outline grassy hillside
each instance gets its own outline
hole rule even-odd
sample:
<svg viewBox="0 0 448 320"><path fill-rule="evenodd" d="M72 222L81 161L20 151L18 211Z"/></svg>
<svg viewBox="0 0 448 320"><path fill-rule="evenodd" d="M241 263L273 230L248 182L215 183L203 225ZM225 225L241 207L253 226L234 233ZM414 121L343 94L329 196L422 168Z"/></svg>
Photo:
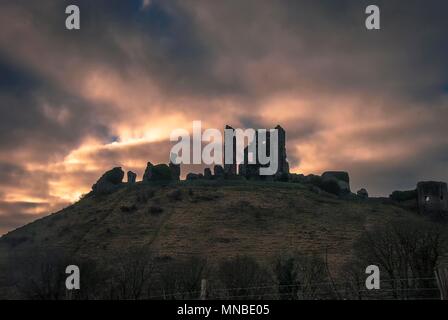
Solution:
<svg viewBox="0 0 448 320"><path fill-rule="evenodd" d="M36 250L46 248L57 248L69 254L88 257L99 261L106 260L135 246L144 246L156 256L164 259L197 256L205 257L211 262L237 255L250 255L261 261L267 261L284 252L299 251L304 254L327 255L329 264L335 273L350 258L355 240L366 231L395 219L414 220L422 219L418 214L392 203L386 199L359 199L343 200L329 194L316 194L300 184L284 183L229 181L183 181L166 185L137 183L105 196L88 196L69 207L11 232L0 239L0 261L4 261L8 255L28 254Z"/></svg>
<svg viewBox="0 0 448 320"><path fill-rule="evenodd" d="M36 247L56 246L65 250L100 258L135 245L143 245L162 256L177 256L200 254L213 258L246 253L265 258L284 250L295 249L307 252L327 252L337 263L350 254L352 242L365 230L399 217L416 218L416 214L396 205L379 200L343 200L327 195L318 195L297 184L281 183L232 182L222 183L211 181L207 182L183 182L167 185L147 185L139 183L109 195L98 197L88 197L61 211L34 222L5 235L1 240L3 250L23 251Z"/></svg>

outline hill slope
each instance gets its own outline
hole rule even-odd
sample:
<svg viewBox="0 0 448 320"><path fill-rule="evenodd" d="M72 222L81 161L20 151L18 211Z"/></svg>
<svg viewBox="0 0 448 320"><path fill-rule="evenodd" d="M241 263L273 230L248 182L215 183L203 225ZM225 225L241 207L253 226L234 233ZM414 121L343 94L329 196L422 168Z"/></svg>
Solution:
<svg viewBox="0 0 448 320"><path fill-rule="evenodd" d="M224 183L215 181L191 183L185 181L164 186L138 183L124 188L110 195L87 197L67 208L18 229L2 237L0 241L0 257L4 257L9 252L25 252L39 248L55 247L70 253L102 259L140 244L162 257L183 257L193 255L202 255L212 260L238 254L248 254L260 259L266 259L285 251L298 250L304 253L328 254L333 266L337 266L350 256L353 243L364 230L386 223L392 219L402 217L417 219L416 214L398 206L379 199L359 200L343 200L327 195L317 195L299 184L284 183L228 182Z"/></svg>

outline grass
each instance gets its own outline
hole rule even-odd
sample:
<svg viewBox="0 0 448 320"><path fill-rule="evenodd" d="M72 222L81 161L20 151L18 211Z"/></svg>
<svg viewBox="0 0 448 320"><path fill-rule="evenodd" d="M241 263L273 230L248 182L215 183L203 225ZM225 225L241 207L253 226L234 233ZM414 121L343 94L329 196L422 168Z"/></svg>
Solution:
<svg viewBox="0 0 448 320"><path fill-rule="evenodd" d="M417 215L405 208L375 200L342 200L326 195L318 195L299 184L276 182L237 181L204 181L198 180L169 183L137 184L123 188L112 194L100 197L86 197L70 207L11 232L0 240L0 260L13 249L24 253L52 246L101 260L107 260L117 253L137 245L146 247L161 257L187 257L193 255L202 255L212 262L235 255L247 254L262 260L268 260L283 252L300 251L306 254L328 254L329 260L336 270L350 257L353 243L365 230L374 226L388 223L392 219L418 219Z"/></svg>

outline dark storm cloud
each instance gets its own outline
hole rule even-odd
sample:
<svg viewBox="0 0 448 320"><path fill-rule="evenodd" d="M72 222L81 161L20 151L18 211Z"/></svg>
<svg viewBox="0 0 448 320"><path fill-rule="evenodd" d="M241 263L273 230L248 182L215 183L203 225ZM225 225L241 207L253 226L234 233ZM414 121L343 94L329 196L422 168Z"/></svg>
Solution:
<svg viewBox="0 0 448 320"><path fill-rule="evenodd" d="M126 168L126 164L131 158L133 162L146 164L149 161L156 163L165 163L169 161L169 152L172 144L167 140L150 143L140 143L114 147L113 145L109 147L93 150L91 152L87 151L82 155L82 159L88 162L94 163L101 167L108 167L120 165Z"/></svg>
<svg viewBox="0 0 448 320"><path fill-rule="evenodd" d="M4 212L8 213L12 211L17 211L19 212L32 210L42 206L47 207L48 207L48 203L42 203L22 202L0 202L0 210Z"/></svg>
<svg viewBox="0 0 448 320"><path fill-rule="evenodd" d="M67 184L88 188L102 171L118 164L141 173L147 160L165 163L170 145L163 136L157 141L133 144L121 141L124 128L132 133L145 123L154 128L156 123L171 124L164 116L182 116L188 121L200 118L222 128L225 123L238 127L272 127L280 123L287 131L289 161L300 172L302 164L309 168L344 169L350 171L354 186L367 186L372 194L386 194L397 188L412 188L419 179L448 179L447 164L448 153L446 124L448 81L447 2L442 0L418 1L374 1L381 9L382 31L369 32L364 28L365 8L371 1L326 0L278 1L251 0L201 1L149 1L147 6L140 0L123 1L119 0L38 1L18 0L0 3L0 192L0 211L12 213L0 215L0 224L5 230L27 220L27 210L42 210L46 206L26 207L31 201L16 201L18 196L38 197L53 203L60 201L51 192L50 182L65 180ZM76 3L81 8L81 30L69 33L65 28L65 6ZM65 160L76 154L74 165ZM88 151L76 153L77 149L86 145ZM84 142L93 139L103 147ZM118 147L109 145L113 140L119 142Z"/></svg>
<svg viewBox="0 0 448 320"><path fill-rule="evenodd" d="M214 94L223 93L227 87L232 90L238 90L238 84L229 82L221 82L209 72L212 61L207 45L201 38L201 29L194 25L188 13L176 1L151 1L151 6L142 11L142 1L101 0L99 1L80 0L76 1L44 1L30 5L28 0L23 5L32 16L38 32L43 32L51 41L51 46L47 50L64 52L66 56L81 56L84 64L113 66L116 71L122 72L124 77L131 67L136 67L150 75L157 74L158 85L168 93L174 90L186 93L194 92L204 94ZM82 14L82 29L78 32L67 33L64 27L66 15L62 14L68 4L78 4ZM130 39L133 43L125 42Z"/></svg>
<svg viewBox="0 0 448 320"><path fill-rule="evenodd" d="M57 85L45 84L27 84L26 87L17 87L9 90L8 85L0 87L0 111L1 115L0 122L0 146L4 151L8 150L13 159L15 149L26 149L31 162L35 160L51 159L55 155L64 154L77 145L86 133L106 138L108 136L107 127L97 121L89 103L62 90ZM15 76L20 75L16 72Z"/></svg>
<svg viewBox="0 0 448 320"><path fill-rule="evenodd" d="M445 15L448 5L443 1L431 1L430 5L421 1L378 1L382 11L383 32L366 32L364 25L364 10L370 2L364 1L249 1L201 2L206 8L207 24L203 28L209 42L229 54L235 66L229 65L229 70L236 79L245 76L243 72L251 62L271 57L278 63L269 70L269 74L259 74L266 77L261 94L269 94L273 91L292 87L300 92L316 86L321 90L314 94L326 94L330 93L347 94L355 92L370 94L392 95L418 96L432 94L440 84L446 83L446 57L447 50L445 29L448 25ZM293 71L293 76L283 81L280 73L283 60L288 69ZM219 30L221 37L216 37L213 31L223 25ZM195 10L194 0L187 4ZM270 79L278 80L273 83Z"/></svg>
<svg viewBox="0 0 448 320"><path fill-rule="evenodd" d="M408 190L415 189L418 181L447 181L448 171L448 161L447 157L448 151L448 144L437 146L433 146L421 152L415 157L410 158L405 161L394 161L386 163L382 161L344 163L343 165L351 168L352 184L359 188L368 184L371 192L378 195L387 195L391 193L395 190Z"/></svg>
<svg viewBox="0 0 448 320"><path fill-rule="evenodd" d="M215 94L220 95L231 93L257 96L300 84L306 88L318 82L322 92L376 91L382 94L396 92L426 96L447 83L445 55L448 51L443 28L448 26L444 14L448 6L444 1L431 0L431 5L418 1L377 1L382 9L383 32L366 32L364 25L366 1L242 1L152 1L147 10L142 10L142 1L74 1L80 6L83 16L83 27L79 32L67 33L65 29L54 26L64 25L65 15L59 14L70 1L42 1L31 4L27 1L18 2L16 7L22 4L32 14L38 31L45 32L53 46L48 50L59 50L74 55L82 55L86 63L113 65L115 69L125 72L130 65L138 65L150 75L157 74L158 84L168 92L188 92L199 95ZM294 77L281 82L274 66L269 69L276 82L267 80L264 92L255 91L245 72L249 64L271 57L285 60L285 64L294 72ZM227 56L230 60L225 70L215 72L216 63ZM128 43L125 49L119 41L133 38L138 44L137 48Z"/></svg>
<svg viewBox="0 0 448 320"><path fill-rule="evenodd" d="M0 234L6 234L6 233L19 227L24 225L24 224L28 223L32 220L34 220L39 217L34 217L30 219L30 215L21 213L16 211L11 211L11 213L4 215L0 215L1 220L0 229Z"/></svg>
<svg viewBox="0 0 448 320"><path fill-rule="evenodd" d="M68 203L46 203L24 202L16 201L18 202L10 202L0 201L0 235L19 227L31 221L39 218L46 215L50 212L55 210L59 207L68 205ZM41 212L36 214L35 212Z"/></svg>
<svg viewBox="0 0 448 320"><path fill-rule="evenodd" d="M20 165L12 164L13 163L0 162L0 182L9 184L11 183L15 180L17 176L23 175L25 171L23 169ZM1 193L0 196L1 198Z"/></svg>

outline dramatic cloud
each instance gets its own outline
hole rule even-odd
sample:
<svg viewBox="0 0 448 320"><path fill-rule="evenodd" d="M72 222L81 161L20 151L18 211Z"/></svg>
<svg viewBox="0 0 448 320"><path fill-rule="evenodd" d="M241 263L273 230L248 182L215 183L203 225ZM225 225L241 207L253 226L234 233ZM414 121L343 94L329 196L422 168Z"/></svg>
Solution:
<svg viewBox="0 0 448 320"><path fill-rule="evenodd" d="M446 1L375 1L381 9L382 30L368 32L364 26L366 1L258 0L201 1L119 0L39 1L17 0L0 3L0 207L0 234L75 201L90 188L103 171L116 166L142 174L147 162L167 162L170 145L168 138L174 127L190 129L192 120L202 120L204 126L222 128L228 123L236 127L273 127L280 123L287 131L289 161L294 172L319 173L325 170L349 170L354 188L366 187L372 195L386 195L396 189L413 188L417 181L425 179L448 180L448 150L446 116L448 109L448 43L446 39L448 26ZM81 31L65 30L65 6L76 3L81 8Z"/></svg>

